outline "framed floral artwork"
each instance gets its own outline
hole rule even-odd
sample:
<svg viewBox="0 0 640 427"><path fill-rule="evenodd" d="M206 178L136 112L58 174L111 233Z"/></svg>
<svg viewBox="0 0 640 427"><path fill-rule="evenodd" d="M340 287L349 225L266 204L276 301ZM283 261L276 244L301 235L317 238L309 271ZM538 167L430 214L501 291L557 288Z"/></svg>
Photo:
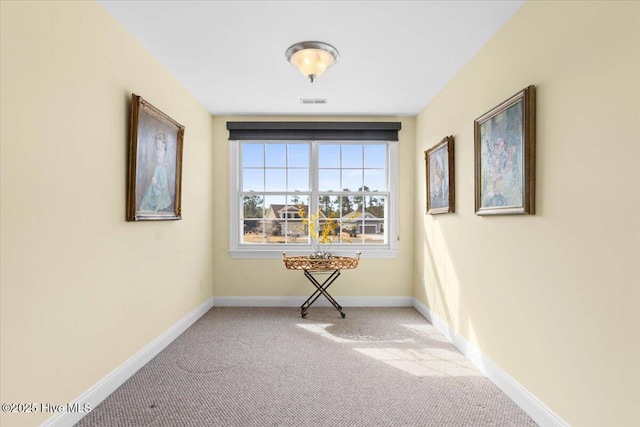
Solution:
<svg viewBox="0 0 640 427"><path fill-rule="evenodd" d="M181 185L184 127L136 94L132 93L127 202L127 221L158 220L181 220Z"/></svg>
<svg viewBox="0 0 640 427"><path fill-rule="evenodd" d="M475 181L475 211L476 215L535 214L535 147L536 143L535 94L535 86L528 86L478 118L474 121Z"/></svg>
<svg viewBox="0 0 640 427"><path fill-rule="evenodd" d="M426 174L426 214L434 214L451 213L455 212L454 151L454 136L447 136L436 145L425 152Z"/></svg>

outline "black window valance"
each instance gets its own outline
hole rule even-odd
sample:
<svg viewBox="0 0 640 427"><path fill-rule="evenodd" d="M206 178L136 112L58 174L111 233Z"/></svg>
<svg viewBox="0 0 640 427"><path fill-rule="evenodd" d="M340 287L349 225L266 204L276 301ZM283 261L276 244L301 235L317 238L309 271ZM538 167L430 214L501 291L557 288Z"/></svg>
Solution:
<svg viewBox="0 0 640 427"><path fill-rule="evenodd" d="M401 128L401 122L226 122L230 140L304 140L367 141L398 141L398 132Z"/></svg>

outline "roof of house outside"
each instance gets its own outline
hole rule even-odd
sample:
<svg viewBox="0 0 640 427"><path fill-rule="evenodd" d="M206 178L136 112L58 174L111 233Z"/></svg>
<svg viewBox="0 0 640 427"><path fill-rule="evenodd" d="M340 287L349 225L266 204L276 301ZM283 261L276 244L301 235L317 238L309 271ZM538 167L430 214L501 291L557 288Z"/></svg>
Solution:
<svg viewBox="0 0 640 427"><path fill-rule="evenodd" d="M372 219L377 219L379 218L375 216L369 212L365 212L364 216L360 211L353 211L344 215L341 219L353 220L357 218Z"/></svg>

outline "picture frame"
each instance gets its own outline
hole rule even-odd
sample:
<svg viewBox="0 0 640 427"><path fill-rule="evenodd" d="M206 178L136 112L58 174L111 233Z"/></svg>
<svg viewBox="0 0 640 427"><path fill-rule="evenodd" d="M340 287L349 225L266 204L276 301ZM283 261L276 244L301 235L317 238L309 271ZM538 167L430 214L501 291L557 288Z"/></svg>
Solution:
<svg viewBox="0 0 640 427"><path fill-rule="evenodd" d="M454 148L454 136L447 136L434 146L425 152L426 174L426 214L434 214L455 213L455 179Z"/></svg>
<svg viewBox="0 0 640 427"><path fill-rule="evenodd" d="M536 136L536 105L535 86L531 85L513 95L475 120L474 125L475 187L475 215L510 215L514 214L535 215L535 158Z"/></svg>
<svg viewBox="0 0 640 427"><path fill-rule="evenodd" d="M131 120L129 150L127 203L127 221L162 220L181 220L181 188L183 143L185 127L165 114L138 95L132 93L131 104Z"/></svg>

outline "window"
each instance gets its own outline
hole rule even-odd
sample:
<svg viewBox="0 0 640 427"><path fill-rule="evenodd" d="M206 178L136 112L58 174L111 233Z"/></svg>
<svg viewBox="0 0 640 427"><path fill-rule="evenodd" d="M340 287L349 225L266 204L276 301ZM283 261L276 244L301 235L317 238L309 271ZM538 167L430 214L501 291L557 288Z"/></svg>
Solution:
<svg viewBox="0 0 640 427"><path fill-rule="evenodd" d="M285 250L288 255L312 253L309 222L313 221L312 234L314 229L321 233L327 228L330 244L330 252L336 255L352 255L358 250L368 257L392 257L396 255L397 247L396 194L397 128L394 140L358 140L357 134L341 135L333 129L331 135L309 135L260 132L264 139L241 139L232 129L233 121L227 124L231 132L230 145L230 247L232 256L253 258L280 257ZM301 136L314 137L308 140L293 139ZM243 138L255 138L261 135L251 134ZM321 140L322 136L341 139ZM361 137L372 137L366 131ZM383 133L379 138L387 138L388 134Z"/></svg>

